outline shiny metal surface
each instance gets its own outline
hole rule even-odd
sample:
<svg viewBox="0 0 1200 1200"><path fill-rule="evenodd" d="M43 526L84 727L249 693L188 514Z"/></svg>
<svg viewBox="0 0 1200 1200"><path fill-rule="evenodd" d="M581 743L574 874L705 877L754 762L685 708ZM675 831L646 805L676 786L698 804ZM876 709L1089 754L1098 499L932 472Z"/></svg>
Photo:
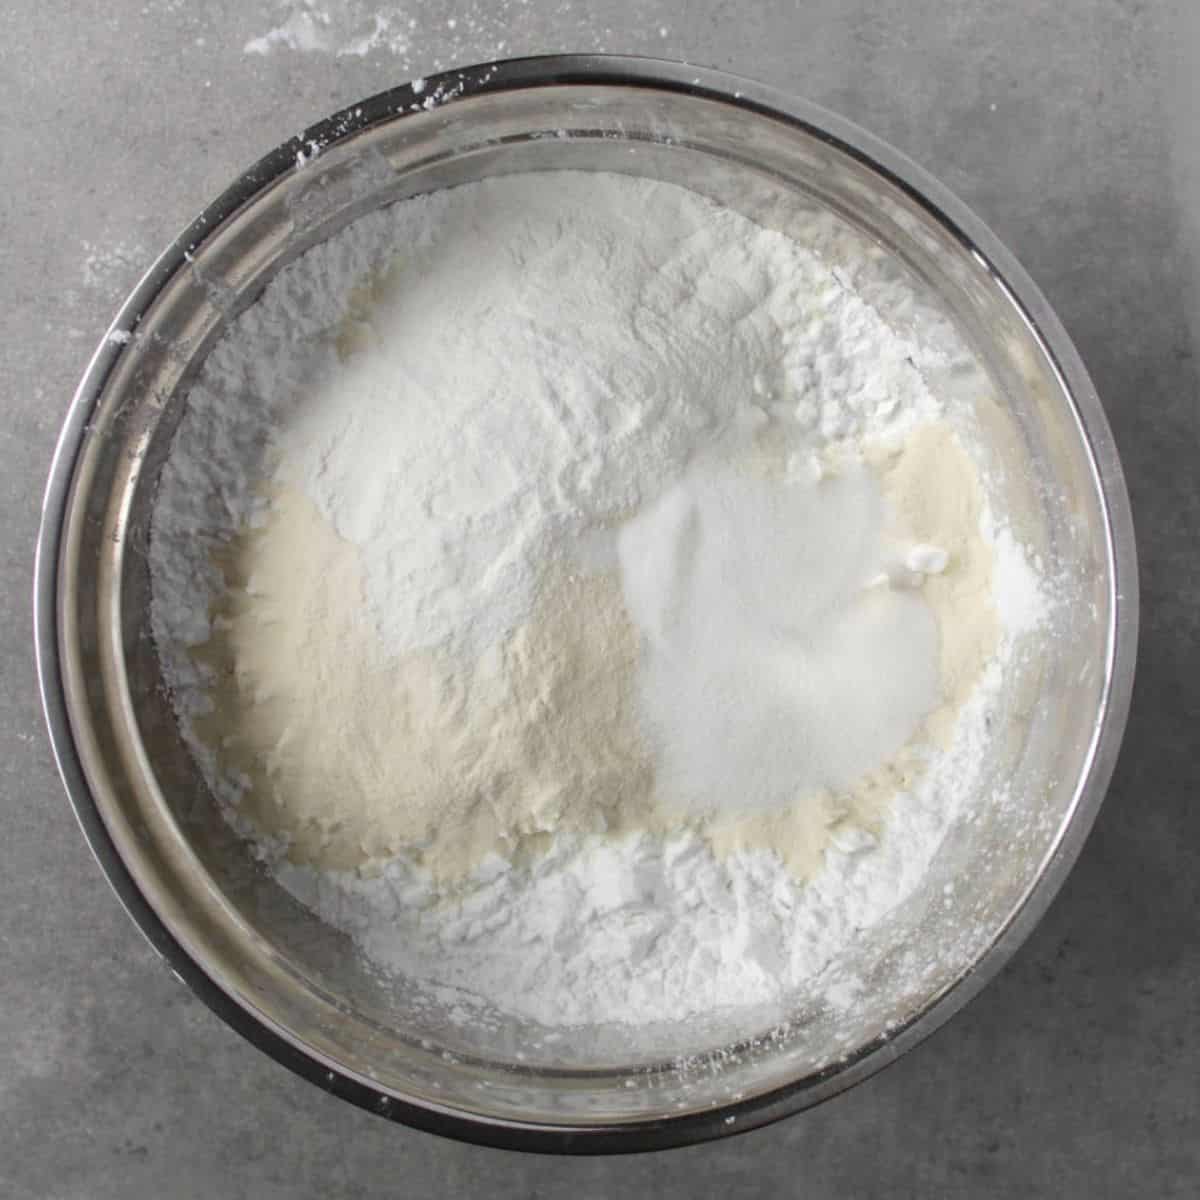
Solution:
<svg viewBox="0 0 1200 1200"><path fill-rule="evenodd" d="M655 1148L738 1132L816 1103L881 1068L945 1021L995 973L1040 917L1073 862L1106 788L1129 703L1136 634L1136 573L1128 503L1112 440L1093 389L1065 333L1025 273L973 215L904 158L829 113L715 72L648 60L585 57L510 61L430 79L421 98L400 87L322 123L254 166L163 254L113 322L133 339L103 342L80 385L51 470L37 555L36 634L43 699L60 769L86 837L131 915L172 966L226 1020L293 1069L356 1103L424 1128L509 1147L590 1152ZM145 553L152 490L193 370L225 326L287 261L365 212L406 196L499 172L560 168L622 170L686 184L783 231L814 211L828 214L858 286L896 324L921 319L946 348L948 369L936 385L953 401L996 395L981 417L1010 517L1043 557L1063 604L1043 658L1020 682L1021 719L995 757L1014 801L953 827L923 888L857 945L839 969L869 997L851 1028L815 994L796 996L786 1010L636 1032L595 1029L554 1044L513 1020L458 1026L419 992L382 986L341 936L322 926L267 878L220 820L175 731L148 629ZM919 295L915 306L898 302L897 279ZM959 904L944 904L946 884L958 884ZM447 97L427 112L420 100Z"/></svg>

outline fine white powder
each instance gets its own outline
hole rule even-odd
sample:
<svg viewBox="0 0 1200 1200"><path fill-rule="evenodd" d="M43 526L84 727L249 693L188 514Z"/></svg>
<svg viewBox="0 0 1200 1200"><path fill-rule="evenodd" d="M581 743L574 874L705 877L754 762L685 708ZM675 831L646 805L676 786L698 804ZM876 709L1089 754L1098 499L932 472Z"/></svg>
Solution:
<svg viewBox="0 0 1200 1200"><path fill-rule="evenodd" d="M932 612L914 590L868 585L887 565L878 557L883 504L869 471L861 467L815 481L747 476L743 470L698 465L622 528L617 543L626 605L643 638L642 709L654 738L659 775L687 806L703 812L738 803L768 810L821 790L844 793L903 748L937 702L937 628Z"/></svg>
<svg viewBox="0 0 1200 1200"><path fill-rule="evenodd" d="M396 6L381 8L355 0L341 0L337 5L323 7L310 0L297 0L278 6L289 10L281 23L263 34L247 41L243 48L245 54L266 56L280 49L309 53L323 52L339 56L364 57L376 51L385 50L402 57L408 52L416 22Z"/></svg>
<svg viewBox="0 0 1200 1200"><path fill-rule="evenodd" d="M894 439L937 412L905 345L809 252L681 189L613 176L563 175L549 188L539 180L495 181L420 199L321 248L278 309L285 320L314 279L336 291L343 262L377 258L384 239L401 248L384 272L356 294L337 341L307 352L305 367L289 358L269 398L292 408L278 438L282 477L308 494L340 536L360 547L368 604L385 645L398 649L435 646L450 639L479 654L527 613L547 561L655 498L700 450L733 440L772 414L805 440L820 444L864 430ZM252 361L257 389L274 365ZM294 381L302 370L313 378L298 395ZM237 358L249 353L238 338L227 350ZM356 281L341 277L342 302Z"/></svg>
<svg viewBox="0 0 1200 1200"><path fill-rule="evenodd" d="M618 176L563 174L497 179L417 199L366 217L287 268L208 356L162 473L152 532L153 626L184 733L230 819L259 843L281 882L384 966L410 978L457 987L547 1025L656 1020L743 1004L777 1003L815 979L846 943L911 892L983 767L1012 636L1038 620L1040 591L1018 544L964 499L961 449L949 455L943 415L920 374L929 352L895 333L808 248L676 187ZM888 764L938 705L940 622L942 706L954 719L896 778L877 822L839 806L869 773ZM952 469L961 529L917 520L909 481ZM805 802L791 825L664 820L664 797L694 816L734 800L770 810ZM654 769L600 793L640 736ZM223 720L261 734L243 747L267 765L257 781ZM783 842L820 831L815 872ZM245 709L213 712L229 665Z"/></svg>

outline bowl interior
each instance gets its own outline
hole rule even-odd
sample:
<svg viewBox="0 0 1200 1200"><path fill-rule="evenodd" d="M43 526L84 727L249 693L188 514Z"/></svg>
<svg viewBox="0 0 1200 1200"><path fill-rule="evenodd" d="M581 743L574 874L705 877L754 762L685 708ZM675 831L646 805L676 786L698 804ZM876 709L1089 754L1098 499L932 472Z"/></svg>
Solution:
<svg viewBox="0 0 1200 1200"><path fill-rule="evenodd" d="M1077 809L1104 706L1114 627L1113 568L1104 495L1079 415L1041 338L987 262L915 196L863 158L811 128L711 94L637 86L576 84L486 92L402 116L377 107L303 166L253 179L239 205L167 270L129 345L108 348L113 360L76 468L61 555L60 636L72 728L99 812L140 889L189 954L238 1002L330 1067L420 1104L522 1122L591 1126L663 1118L760 1096L786 1085L819 1098L836 1078L887 1052L889 1039L920 1016L986 954L1042 875ZM938 341L945 364L928 382L979 427L1001 504L1017 534L1037 553L1062 602L1053 630L1017 673L1008 700L1015 717L994 746L989 769L1008 800L976 807L954 823L923 885L881 924L865 932L818 990L793 996L784 1007L635 1030L595 1027L556 1035L491 1011L463 1013L428 991L380 979L343 935L323 925L275 884L223 822L173 722L149 625L148 528L155 483L197 366L227 325L286 263L358 216L408 196L499 173L563 169L617 171L680 183L802 241L819 213L825 251L892 324Z"/></svg>

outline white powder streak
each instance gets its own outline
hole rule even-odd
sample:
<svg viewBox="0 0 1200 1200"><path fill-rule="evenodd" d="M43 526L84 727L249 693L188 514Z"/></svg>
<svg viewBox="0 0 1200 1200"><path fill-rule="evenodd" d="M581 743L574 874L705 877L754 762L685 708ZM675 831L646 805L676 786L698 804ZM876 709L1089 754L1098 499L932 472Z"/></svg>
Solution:
<svg viewBox="0 0 1200 1200"><path fill-rule="evenodd" d="M309 0L296 0L286 6L289 10L281 23L261 35L248 40L243 48L245 54L264 56L283 50L305 53L326 53L338 56L364 57L377 50L384 50L398 56L405 56L410 48L412 25L403 10L393 7L375 10L356 0L345 0L326 9Z"/></svg>

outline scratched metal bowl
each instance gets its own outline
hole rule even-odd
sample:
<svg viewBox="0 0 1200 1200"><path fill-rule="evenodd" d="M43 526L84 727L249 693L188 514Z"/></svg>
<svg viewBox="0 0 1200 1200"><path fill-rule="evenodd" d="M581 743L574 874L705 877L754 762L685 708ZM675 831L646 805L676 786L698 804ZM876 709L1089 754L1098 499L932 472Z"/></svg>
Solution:
<svg viewBox="0 0 1200 1200"><path fill-rule="evenodd" d="M996 973L1038 921L1076 858L1108 783L1130 700L1136 633L1135 559L1129 505L1112 439L1090 380L1058 320L1019 264L967 208L903 156L838 117L750 82L680 64L610 57L557 57L490 64L389 91L332 117L266 157L234 183L163 253L124 305L88 367L66 420L48 483L36 568L36 639L44 706L60 770L86 838L129 913L178 975L248 1040L314 1082L357 1104L418 1127L510 1148L607 1153L669 1146L740 1132L813 1105L876 1072L939 1027ZM834 257L891 323L918 324L943 347L946 369L934 383L951 403L980 407L1005 515L1037 553L1062 602L1052 631L1018 682L1017 712L993 756L1009 798L955 819L922 887L877 927L863 932L829 975L856 1004L831 1002L837 988L798 993L780 1007L634 1031L594 1027L560 1038L503 1015L465 1025L416 987L382 984L343 935L323 925L272 882L223 822L176 729L149 628L146 547L155 482L198 365L230 321L286 263L368 211L412 195L500 173L564 168L618 171L681 183L784 232L824 212Z"/></svg>

